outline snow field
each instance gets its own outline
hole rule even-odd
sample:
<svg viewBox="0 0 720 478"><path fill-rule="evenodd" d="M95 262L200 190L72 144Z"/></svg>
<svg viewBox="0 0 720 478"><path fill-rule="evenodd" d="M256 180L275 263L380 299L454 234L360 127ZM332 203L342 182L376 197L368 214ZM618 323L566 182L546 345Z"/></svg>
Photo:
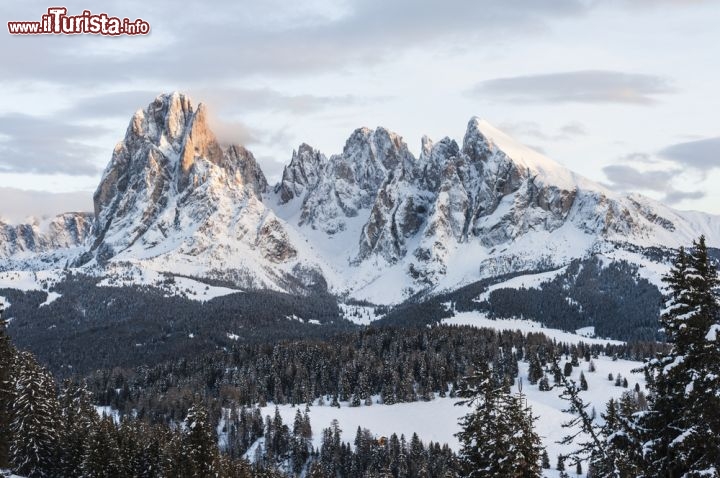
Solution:
<svg viewBox="0 0 720 478"><path fill-rule="evenodd" d="M454 434L459 431L458 419L469 412L470 408L456 406L458 399L438 396L430 402L401 403L390 405L379 404L377 395L370 406L349 407L349 402L341 402L340 407L312 405L309 414L313 431L313 446L321 446L322 430L330 426L333 419L337 419L342 430L342 441L353 443L358 426L369 429L374 435L388 437L393 433L404 434L407 440L415 433L426 443L430 441L446 443L455 451L459 451L459 443ZM557 444L569 431L561 426L573 416L565 411L569 403L560 398L561 388L556 388L546 392L539 391L538 387L527 382L528 364L520 361L519 367L523 385L523 393L534 415L538 416L535 428L548 452L552 469L546 470L546 477L555 477L559 475L554 469L559 454L569 454L575 447ZM579 382L580 372L584 372L588 385L588 390L581 393L583 400L591 404L589 410L595 409L598 421L609 398L619 398L624 392L632 390L637 382L644 391L645 384L643 374L632 374L632 370L643 366L640 362L621 360L613 361L611 357L601 356L592 360L596 370L590 373L590 363L580 359L580 366L573 369L570 379ZM291 425L298 407L304 411L304 406L279 405L278 409L284 422ZM609 372L615 377L619 374L629 380L628 389L615 386L615 381L608 380ZM261 409L263 416L273 416L275 405L269 404ZM568 471L573 475L575 471L568 466ZM517 393L517 382L512 392ZM562 369L565 360L560 363ZM587 471L587 464L582 465Z"/></svg>

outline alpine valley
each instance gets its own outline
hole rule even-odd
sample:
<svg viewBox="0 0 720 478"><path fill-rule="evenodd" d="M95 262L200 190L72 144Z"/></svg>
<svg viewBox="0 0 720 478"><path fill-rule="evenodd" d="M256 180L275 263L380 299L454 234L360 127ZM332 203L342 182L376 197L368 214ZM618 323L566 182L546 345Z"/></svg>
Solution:
<svg viewBox="0 0 720 478"><path fill-rule="evenodd" d="M160 96L132 117L123 140L118 143L94 195L94 212L72 212L23 224L0 224L0 294L9 305L10 332L18 346L31 349L57 372L115 365L138 365L204 349L224 348L237 341L324 336L371 324L428 325L468 312L493 319L522 319L558 329L620 340L655 340L663 276L675 249L704 234L710 246L720 246L720 216L678 211L639 194L622 195L579 175L510 138L484 120L470 118L461 142L448 137L435 141L424 136L417 158L399 135L384 128L360 128L351 133L341 153L328 155L304 143L293 152L278 184L270 185L252 153L241 145L222 146L208 126L207 110L179 92Z"/></svg>

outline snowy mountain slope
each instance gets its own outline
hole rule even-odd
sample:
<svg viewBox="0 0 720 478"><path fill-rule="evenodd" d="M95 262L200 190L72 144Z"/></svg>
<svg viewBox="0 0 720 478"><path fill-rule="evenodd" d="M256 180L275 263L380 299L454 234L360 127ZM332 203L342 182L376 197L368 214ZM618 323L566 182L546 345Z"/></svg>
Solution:
<svg viewBox="0 0 720 478"><path fill-rule="evenodd" d="M341 243L346 247L331 257L344 259L339 267L346 269L347 280L339 290L349 290L354 297L379 303L394 302L423 289L446 290L483 278L511 272L561 267L574 258L598 254L627 256L623 253L649 247L673 248L690 242L703 232L712 244L720 241L720 217L698 213L680 213L639 195L623 196L570 171L548 158L518 143L485 121L473 117L468 124L462 147L448 137L436 143L423 137L420 158L407 157L406 148L397 135L378 129L382 137L392 138L402 159L380 185L371 207L358 196L355 200L362 210L353 209L350 218L324 184L335 184L338 178L331 164L343 157L334 156L325 164L322 181L303 182L303 193L275 201L277 213L301 231L315 248L337 251L333 243ZM323 225L339 221L341 227L332 226L329 234L318 233L318 226L307 218L307 210L322 211ZM346 150L361 151L357 131L346 143ZM373 163L371 150L361 161ZM654 266L649 267L648 276L657 276ZM372 136L366 132L360 139ZM643 259L641 271L648 262Z"/></svg>
<svg viewBox="0 0 720 478"><path fill-rule="evenodd" d="M93 234L93 227L94 219L92 214L79 212L69 212L50 218L42 219L30 218L28 223L18 224L12 224L0 222L0 270L17 269L42 269L47 268L52 264L64 265L68 258L80 253L84 244Z"/></svg>
<svg viewBox="0 0 720 478"><path fill-rule="evenodd" d="M94 196L95 214L65 214L47 223L19 226L0 225L0 269L39 270L70 265L96 275L123 267L232 281L237 287L301 292L320 285L336 293L376 303L397 303L416 293L448 290L481 279L511 272L559 268L578 258L601 254L610 259L638 260L642 272L656 278L664 265L646 259L645 248L672 248L688 243L703 232L711 245L720 245L720 216L680 212L642 196L617 194L517 142L482 119L470 119L461 144L447 137L437 142L422 138L420 157L414 157L400 135L384 129L358 128L350 135L341 154L326 155L302 143L285 168L280 183L271 189L252 153L240 145L221 146L207 124L205 106L195 106L187 96L177 93L158 96L151 104L135 113L121 142L116 147Z"/></svg>
<svg viewBox="0 0 720 478"><path fill-rule="evenodd" d="M117 147L94 196L97 232L88 258L101 265L109 261L117 264L126 261L160 272L174 272L192 275L215 275L230 278L243 287L286 289L285 277L293 272L305 268L303 255L290 238L288 227L263 203L263 196L268 190L267 182L251 152L238 144L222 149L207 125L205 108L202 104L195 109L187 96L176 93L160 96L144 110L138 111L132 119L124 140Z"/></svg>

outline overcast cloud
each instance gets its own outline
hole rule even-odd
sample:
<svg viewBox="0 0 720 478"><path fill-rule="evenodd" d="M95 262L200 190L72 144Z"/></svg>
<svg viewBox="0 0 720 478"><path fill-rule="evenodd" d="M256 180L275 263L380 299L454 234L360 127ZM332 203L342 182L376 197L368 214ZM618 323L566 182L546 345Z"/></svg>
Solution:
<svg viewBox="0 0 720 478"><path fill-rule="evenodd" d="M476 95L490 96L515 102L541 102L556 103L561 102L650 104L657 102L658 96L675 92L668 79L652 75L635 74L613 71L603 71L587 70L490 79L480 83L469 93Z"/></svg>
<svg viewBox="0 0 720 478"><path fill-rule="evenodd" d="M673 161L686 167L694 168L701 171L706 172L713 169L720 168L720 137L710 138L675 144L662 149L658 154L662 157Z"/></svg>
<svg viewBox="0 0 720 478"><path fill-rule="evenodd" d="M26 221L28 217L34 217L41 218L54 216L61 213L71 211L88 212L93 210L92 199L92 192L86 191L67 193L52 193L41 191L24 190L13 188L0 187L0 221L4 221L17 224Z"/></svg>
<svg viewBox="0 0 720 478"><path fill-rule="evenodd" d="M633 171L606 164L633 151L660 151L659 155L647 155L648 164L659 161L714 174L719 131L708 129L720 106L709 104L720 76L711 47L718 42L719 9L704 1L564 0L541 2L534 0L450 0L440 3L428 0L345 0L188 2L121 0L94 2L70 0L64 4L72 15L85 9L149 21L152 33L146 37L55 36L0 36L0 186L14 186L19 174L28 181L17 186L30 190L53 182L33 180L33 175L67 175L82 184L99 175L134 111L147 105L157 94L181 89L208 106L212 128L223 143L240 142L252 148L270 178L277 174L298 143L305 140L331 154L339 151L352 129L361 126L393 126L413 146L423 134L460 138L467 118L479 114L571 168L600 181L605 174L619 190L640 185L679 204L714 210L711 196L702 200L708 185L698 183L696 191L681 193L661 186L671 168L647 175L641 167L624 164ZM0 3L0 16L8 20L38 20L51 4L38 0L7 0ZM664 147L686 135L709 138Z"/></svg>

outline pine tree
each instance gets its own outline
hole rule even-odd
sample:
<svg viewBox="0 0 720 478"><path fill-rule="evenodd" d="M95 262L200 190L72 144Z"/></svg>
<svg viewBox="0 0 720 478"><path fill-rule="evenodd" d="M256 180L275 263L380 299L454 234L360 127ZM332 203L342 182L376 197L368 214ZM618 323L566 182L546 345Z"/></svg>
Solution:
<svg viewBox="0 0 720 478"><path fill-rule="evenodd" d="M532 355L529 362L528 376L528 380L531 385L535 385L542 378L544 374L539 359L536 355Z"/></svg>
<svg viewBox="0 0 720 478"><path fill-rule="evenodd" d="M61 471L64 476L77 476L80 472L87 438L98 424L99 420L97 413L93 407L91 395L85 384L66 382L59 397L61 428L61 447L59 465Z"/></svg>
<svg viewBox="0 0 720 478"><path fill-rule="evenodd" d="M31 354L23 353L18 356L18 374L15 384L15 400L12 407L13 420L10 427L11 437L11 460L17 473L31 478L38 477L55 476L58 457L59 429L59 408L57 400L54 381L48 371L39 366Z"/></svg>
<svg viewBox="0 0 720 478"><path fill-rule="evenodd" d="M15 392L14 389L14 365L16 362L16 352L7 333L7 323L3 317L3 311L4 304L0 301L0 468L8 468L10 464L10 443L11 408L14 401Z"/></svg>
<svg viewBox="0 0 720 478"><path fill-rule="evenodd" d="M112 418L108 417L103 417L93 429L91 434L86 439L85 453L81 467L83 477L92 478L108 478L118 476L122 476L122 467L118 437L118 432Z"/></svg>
<svg viewBox="0 0 720 478"><path fill-rule="evenodd" d="M645 468L658 476L695 476L717 467L720 463L720 342L716 333L720 328L719 308L716 293L718 285L717 271L709 259L703 236L693 243L691 254L680 250L669 274L664 279L670 291L667 306L660 318L667 340L672 346L669 353L658 356L645 367L650 392L649 411L640 417L640 428L644 430L646 457Z"/></svg>
<svg viewBox="0 0 720 478"><path fill-rule="evenodd" d="M614 458L610 456L603 432L603 428L594 421L594 413L588 413L589 404L584 403L580 395L581 388L572 380L564 379L564 390L560 397L569 402L569 407L564 411L573 415L572 419L561 425L571 431L559 443L565 445L575 443L580 447L565 457L558 457L558 469L564 473L564 462L565 458L571 458L576 467L580 462L589 459L593 462L599 462L609 464L607 473L598 475L604 478L621 478L625 476L620 474L617 470L613 468ZM559 365L555 363L554 367L559 369ZM581 437L584 441L576 443ZM559 468L562 460L563 469Z"/></svg>
<svg viewBox="0 0 720 478"><path fill-rule="evenodd" d="M217 464L219 453L214 428L210 422L206 408L201 403L197 402L189 408L185 422L185 427L182 434L182 450L188 461L188 466L184 472L184 476L199 478L212 477L217 475L218 471Z"/></svg>
<svg viewBox="0 0 720 478"><path fill-rule="evenodd" d="M163 472L161 476L174 477L181 477L192 476L185 473L193 471L188 462L188 458L185 454L182 437L180 433L174 431L169 433L162 447L162 468Z"/></svg>
<svg viewBox="0 0 720 478"><path fill-rule="evenodd" d="M464 399L457 404L470 406L473 410L460 420L462 430L456 434L461 444L461 449L459 454L461 471L467 477L540 477L540 439L533 429L534 418L520 396L508 394L494 379L490 369L484 364L480 364L474 374L464 380L457 394Z"/></svg>
<svg viewBox="0 0 720 478"><path fill-rule="evenodd" d="M587 391L588 389L588 384L585 376L583 372L582 373L581 371L579 381L580 379L580 389L584 391Z"/></svg>

